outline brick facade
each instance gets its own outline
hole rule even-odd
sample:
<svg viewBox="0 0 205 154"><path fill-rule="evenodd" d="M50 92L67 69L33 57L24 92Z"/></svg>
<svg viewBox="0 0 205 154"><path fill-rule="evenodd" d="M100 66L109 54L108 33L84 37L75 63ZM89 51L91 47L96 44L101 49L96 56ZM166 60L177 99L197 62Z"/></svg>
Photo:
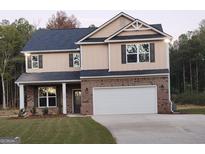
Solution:
<svg viewBox="0 0 205 154"><path fill-rule="evenodd" d="M102 87L123 86L129 86L150 85L157 85L157 89L158 113L171 113L171 105L169 101L168 90L168 77L166 76L152 76L148 77L133 77L115 78L93 79L82 79L81 84L67 84L66 90L67 92L66 96L67 98L67 113L72 113L73 99L72 95L72 91L75 89L80 89L81 87L81 113L84 114L93 114L93 87ZM38 86L37 86L31 85L33 86L25 86L26 101L26 107L27 111L30 111L35 105L37 113L38 114L42 114L42 108L38 108ZM62 86L60 85L56 85L57 91L57 107L52 108L48 108L49 112L49 114L57 114L62 113Z"/></svg>
<svg viewBox="0 0 205 154"><path fill-rule="evenodd" d="M93 97L93 87L103 87L122 86L130 86L149 85L157 85L157 91L158 97L157 95L158 107L158 113L171 113L171 103L169 102L168 87L168 77L166 76L152 76L148 77L134 77L114 78L94 79L82 79L81 84L81 94L82 92L81 101L81 113L84 114L93 114L93 101L92 103Z"/></svg>
<svg viewBox="0 0 205 154"><path fill-rule="evenodd" d="M43 108L38 108L38 86L32 85L28 85L30 86L25 86L25 102L26 106L25 106L27 111L30 112L33 107L36 107L36 110L37 114L42 114L42 112ZM60 85L51 85L52 86L56 86L57 92L57 107L48 108L49 115L50 114L58 114L62 113L62 86ZM80 84L67 84L66 88L67 108L67 113L72 113L72 90L75 89L80 89ZM49 85L45 85L48 86L50 86Z"/></svg>

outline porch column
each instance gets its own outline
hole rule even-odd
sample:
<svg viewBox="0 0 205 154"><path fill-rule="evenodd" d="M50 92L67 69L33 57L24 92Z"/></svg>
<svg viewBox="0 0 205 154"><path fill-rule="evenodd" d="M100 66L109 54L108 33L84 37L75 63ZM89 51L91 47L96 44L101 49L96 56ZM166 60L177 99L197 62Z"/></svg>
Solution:
<svg viewBox="0 0 205 154"><path fill-rule="evenodd" d="M63 103L63 114L67 114L67 110L66 99L66 83L62 83L62 89Z"/></svg>
<svg viewBox="0 0 205 154"><path fill-rule="evenodd" d="M20 103L19 109L20 107L20 109L24 109L24 85L19 85L19 91Z"/></svg>

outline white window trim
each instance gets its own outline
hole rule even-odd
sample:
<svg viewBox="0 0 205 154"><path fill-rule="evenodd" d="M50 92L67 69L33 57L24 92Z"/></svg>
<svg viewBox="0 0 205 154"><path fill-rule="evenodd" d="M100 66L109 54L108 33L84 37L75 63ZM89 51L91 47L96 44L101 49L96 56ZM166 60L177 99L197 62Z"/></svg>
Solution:
<svg viewBox="0 0 205 154"><path fill-rule="evenodd" d="M131 64L144 63L150 63L150 43L137 43L135 44L126 44L126 64ZM149 48L148 46L149 50L149 61L145 62L140 62L139 60L139 56L140 52L139 51L139 45L143 45L141 44L148 44ZM127 53L127 46L129 46L130 45L136 45L137 47L137 53ZM137 55L137 62L128 62L127 54L128 55Z"/></svg>
<svg viewBox="0 0 205 154"><path fill-rule="evenodd" d="M38 108L56 108L57 106L57 91L56 92L56 96L52 96L48 96L48 92L47 91L46 96L40 96L39 91L40 88L43 88L41 87L38 87ZM56 105L54 106L49 106L49 98L54 98L55 97ZM46 106L40 106L40 98L46 98ZM56 87L57 86L53 86L51 87L55 87L56 91L57 90Z"/></svg>
<svg viewBox="0 0 205 154"><path fill-rule="evenodd" d="M31 55L31 68L34 69L39 69L39 59L39 55ZM33 67L33 62L37 62L38 66L38 67ZM33 57L37 56L35 57L37 57L37 61L33 61Z"/></svg>
<svg viewBox="0 0 205 154"><path fill-rule="evenodd" d="M76 68L80 68L81 66L81 54L79 53L73 53L73 67ZM75 66L74 63L74 56L75 54L79 54L80 59L79 60L79 66Z"/></svg>

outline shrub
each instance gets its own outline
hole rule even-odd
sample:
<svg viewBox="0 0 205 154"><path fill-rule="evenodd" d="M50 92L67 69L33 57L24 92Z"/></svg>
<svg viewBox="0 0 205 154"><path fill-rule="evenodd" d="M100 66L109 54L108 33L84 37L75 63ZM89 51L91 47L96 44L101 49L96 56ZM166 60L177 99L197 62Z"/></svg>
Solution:
<svg viewBox="0 0 205 154"><path fill-rule="evenodd" d="M192 94L188 93L184 93L182 94L176 95L173 99L174 102L180 104L190 104L201 105L205 105L205 93L200 93L198 94L194 93Z"/></svg>
<svg viewBox="0 0 205 154"><path fill-rule="evenodd" d="M18 117L25 117L26 113L25 109L20 109L18 115Z"/></svg>
<svg viewBox="0 0 205 154"><path fill-rule="evenodd" d="M29 111L33 114L31 115L35 115L36 113L36 108L34 107Z"/></svg>
<svg viewBox="0 0 205 154"><path fill-rule="evenodd" d="M48 115L48 108L47 107L42 110L43 114L44 115Z"/></svg>

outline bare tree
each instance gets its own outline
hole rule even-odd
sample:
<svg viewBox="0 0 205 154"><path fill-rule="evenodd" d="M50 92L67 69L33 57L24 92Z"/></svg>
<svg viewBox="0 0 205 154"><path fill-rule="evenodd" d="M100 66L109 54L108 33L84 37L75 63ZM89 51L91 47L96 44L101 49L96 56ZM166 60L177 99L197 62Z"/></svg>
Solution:
<svg viewBox="0 0 205 154"><path fill-rule="evenodd" d="M78 20L74 15L68 16L67 16L66 12L62 11L57 11L56 15L52 15L52 16L48 21L47 25L47 29L58 29L73 28L78 28L80 26L80 22Z"/></svg>

